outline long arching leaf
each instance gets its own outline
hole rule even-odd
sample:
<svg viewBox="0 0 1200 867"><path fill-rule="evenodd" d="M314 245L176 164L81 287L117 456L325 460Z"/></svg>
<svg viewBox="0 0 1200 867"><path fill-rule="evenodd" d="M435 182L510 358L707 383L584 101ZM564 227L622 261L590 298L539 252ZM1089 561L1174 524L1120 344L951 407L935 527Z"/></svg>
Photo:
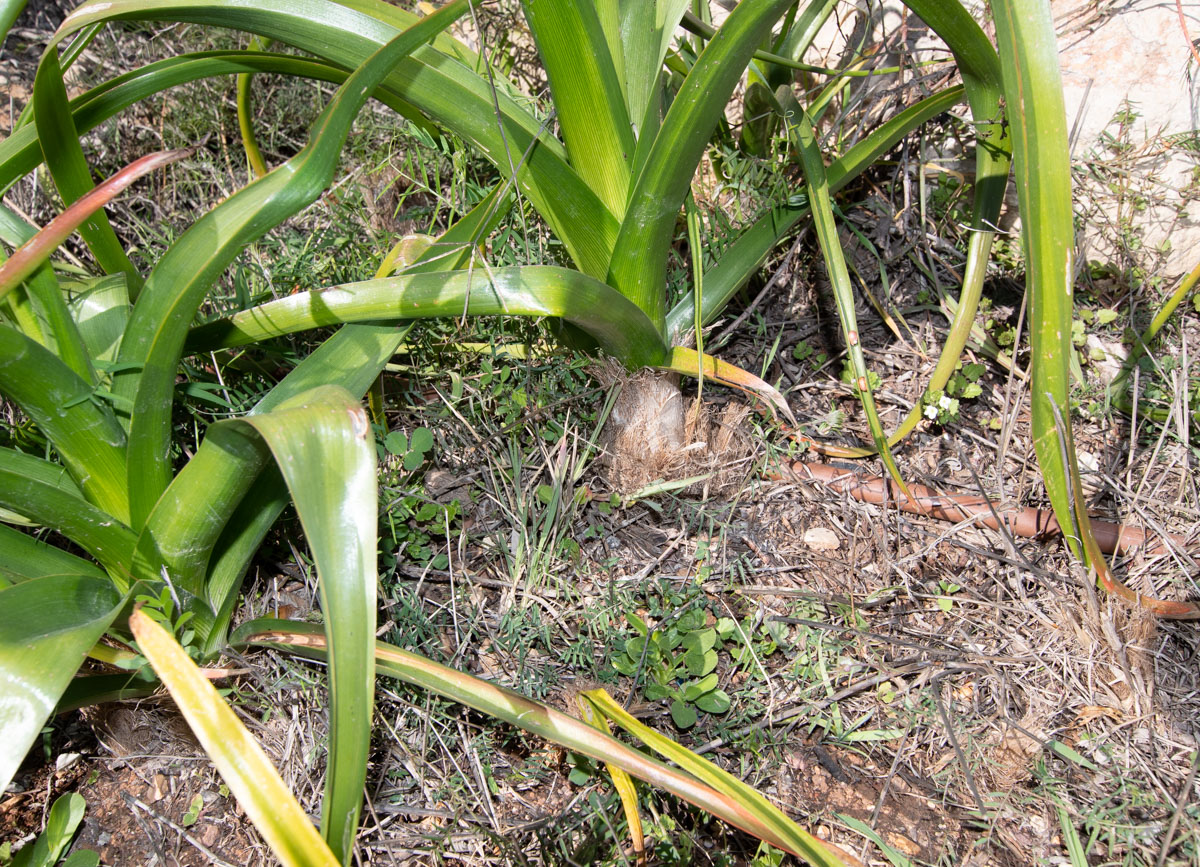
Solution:
<svg viewBox="0 0 1200 867"><path fill-rule="evenodd" d="M62 534L76 543L100 562L124 590L127 586L126 577L137 540L130 529L112 516L87 502L64 467L6 448L0 448L0 507Z"/></svg>
<svg viewBox="0 0 1200 867"><path fill-rule="evenodd" d="M721 28L721 38L710 41L682 85L630 190L629 201L609 266L608 281L643 310L658 329L662 330L665 320L664 286L671 233L696 168L728 100L754 51L792 0L763 0L738 5Z"/></svg>
<svg viewBox="0 0 1200 867"><path fill-rule="evenodd" d="M81 575L107 580L106 574L92 563L66 551L38 539L31 535L0 523L0 550L4 551L0 562L0 574L13 583L53 575Z"/></svg>
<svg viewBox="0 0 1200 867"><path fill-rule="evenodd" d="M287 503L286 490L277 472L260 479L259 474L266 461L265 450L251 445L224 447L238 438L228 441L206 438L195 455L170 484L146 523L139 546L156 551L180 585L198 590L203 586L209 604L197 612L193 625L208 650L214 652L221 646L244 573L265 532ZM344 327L303 360L254 407L250 414L264 413L300 393L324 385L340 385L358 399L366 391L400 344L411 326L353 325ZM465 265L479 241L503 215L508 204L498 187L436 240L407 271Z"/></svg>
<svg viewBox="0 0 1200 867"><path fill-rule="evenodd" d="M47 48L36 73L32 97L39 139L47 166L60 194L68 207L90 191L94 184L74 126L60 67L57 44L53 41ZM141 284L142 277L130 261L103 211L99 209L78 227L100 266L108 273L126 273L134 297Z"/></svg>
<svg viewBox="0 0 1200 867"><path fill-rule="evenodd" d="M595 338L601 347L630 367L658 365L668 354L656 328L635 305L606 284L573 270L551 266L527 266L510 268L408 275L341 285L279 299L194 330L187 345L192 352L241 345L316 327L355 321L410 319L475 314L499 314L558 317L575 324Z"/></svg>
<svg viewBox="0 0 1200 867"><path fill-rule="evenodd" d="M1006 101L1014 137L1015 173L1022 223L1022 243L1025 255L1030 303L1031 396L1034 445L1055 515L1064 528L1076 527L1079 533L1088 532L1086 509L1074 507L1071 477L1079 475L1073 452L1066 449L1069 430L1060 430L1054 417L1056 412L1069 419L1069 400L1074 236L1067 126L1054 32L1048 9L1040 3L997 1L992 3L1003 70ZM1067 533L1068 544L1077 557L1084 557L1079 536Z"/></svg>
<svg viewBox="0 0 1200 867"><path fill-rule="evenodd" d="M268 412L218 424L253 429L268 444L296 505L317 570L329 655L329 680L332 709L328 764L321 822L324 837L339 860L348 863L357 827L369 752L374 689L374 644L378 513L375 444L368 418L356 399L344 389L330 385L299 395Z"/></svg>
<svg viewBox="0 0 1200 867"><path fill-rule="evenodd" d="M559 0L525 0L524 10L551 87L557 117L571 162L585 183L596 192L611 212L619 219L624 212L628 191L629 173L635 142L616 70L600 20L591 2L564 3Z"/></svg>
<svg viewBox="0 0 1200 867"><path fill-rule="evenodd" d="M340 83L348 76L347 72L324 61L272 53L243 51L209 51L167 58L121 75L87 91L69 102L74 124L79 135L85 134L129 106L170 88L207 77L253 72L268 72ZM35 169L43 160L35 124L19 128L0 143L0 190L6 190L20 177Z"/></svg>
<svg viewBox="0 0 1200 867"><path fill-rule="evenodd" d="M1116 580L1093 534L1071 434L1069 374L1071 323L1073 315L1074 235L1068 138L1057 46L1048 7L1019 0L996 0L992 3L1004 78L1005 96L1013 131L1015 164L1030 301L1031 395L1033 440L1046 489L1060 526L1074 529L1065 535L1073 553L1085 562L1105 590L1165 616L1200 619L1200 604L1147 598Z"/></svg>
<svg viewBox="0 0 1200 867"><path fill-rule="evenodd" d="M144 521L169 482L168 448L175 373L187 329L212 284L244 246L315 200L332 181L337 159L355 118L367 98L399 60L461 15L467 8L465 0L455 0L388 43L347 79L313 126L309 142L301 152L263 178L252 183L200 218L159 260L133 310L120 355L123 369L114 376L114 392L133 402L129 439L128 480L131 516L136 526Z"/></svg>
<svg viewBox="0 0 1200 867"><path fill-rule="evenodd" d="M19 406L33 420L50 441L89 502L125 523L129 523L129 502L125 488L125 434L115 417L93 388L44 347L11 328L0 326L0 391Z"/></svg>
<svg viewBox="0 0 1200 867"><path fill-rule="evenodd" d="M398 65L385 84L435 121L473 144L504 173L519 165L518 184L561 239L581 270L601 278L607 269L618 228L616 219L567 162L564 146L545 131L544 122L523 107L502 87L494 91L489 81L451 55L426 46ZM286 4L249 4L235 0L211 0L203 4L187 0L96 0L80 7L64 21L56 40L94 22L123 19L181 21L246 30L302 49L345 68L356 68L380 46L392 39L398 31L392 9L379 2L336 3L331 0L291 0Z"/></svg>
<svg viewBox="0 0 1200 867"><path fill-rule="evenodd" d="M688 5L688 0L657 0L653 2L630 2L623 0L619 4L619 32L616 37L623 47L623 66L628 115L638 127L639 149L633 168L638 172L659 129L661 108L660 101L664 62L674 33Z"/></svg>

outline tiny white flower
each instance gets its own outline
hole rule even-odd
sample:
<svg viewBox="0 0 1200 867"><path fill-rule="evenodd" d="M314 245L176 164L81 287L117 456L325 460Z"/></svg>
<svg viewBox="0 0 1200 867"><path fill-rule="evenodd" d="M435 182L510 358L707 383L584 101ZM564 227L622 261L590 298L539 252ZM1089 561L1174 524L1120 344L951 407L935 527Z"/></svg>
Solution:
<svg viewBox="0 0 1200 867"><path fill-rule="evenodd" d="M924 410L924 414L928 419L933 420L937 418L938 414L938 408L930 403Z"/></svg>
<svg viewBox="0 0 1200 867"><path fill-rule="evenodd" d="M951 398L945 395L943 395L938 402L938 408L944 410L949 410L952 405Z"/></svg>

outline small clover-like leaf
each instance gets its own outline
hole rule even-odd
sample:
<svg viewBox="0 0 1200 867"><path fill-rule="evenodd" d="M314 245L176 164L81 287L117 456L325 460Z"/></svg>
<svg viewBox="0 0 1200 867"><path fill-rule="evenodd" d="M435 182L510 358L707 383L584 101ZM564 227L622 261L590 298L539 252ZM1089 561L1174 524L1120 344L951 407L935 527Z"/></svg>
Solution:
<svg viewBox="0 0 1200 867"><path fill-rule="evenodd" d="M392 431L384 438L384 447L391 455L399 457L404 456L409 451L407 435L400 431Z"/></svg>
<svg viewBox="0 0 1200 867"><path fill-rule="evenodd" d="M697 648L687 653L685 661L689 674L693 676L701 676L706 675L715 670L717 663L717 654L713 649L701 651Z"/></svg>
<svg viewBox="0 0 1200 867"><path fill-rule="evenodd" d="M187 810L182 818L181 823L184 827L189 827L195 824L198 820L202 809L204 805L203 797L197 793L190 802Z"/></svg>
<svg viewBox="0 0 1200 867"><path fill-rule="evenodd" d="M655 634L655 643L664 653L672 651L679 647L682 642L685 634L675 627L670 627L665 630L659 632Z"/></svg>
<svg viewBox="0 0 1200 867"><path fill-rule="evenodd" d="M722 689L715 689L698 697L695 702L696 706L700 709L706 712L716 714L724 713L729 710L731 703L729 696Z"/></svg>
<svg viewBox="0 0 1200 867"><path fill-rule="evenodd" d="M640 635L629 639L625 644L625 652L630 659L637 661L641 659L646 648L647 640L644 636Z"/></svg>
<svg viewBox="0 0 1200 867"><path fill-rule="evenodd" d="M625 676L632 677L636 674L637 668L636 662L631 660L626 655L618 655L613 658L612 663L612 667L617 671Z"/></svg>
<svg viewBox="0 0 1200 867"><path fill-rule="evenodd" d="M683 694L684 699L690 701L695 701L702 695L711 691L716 688L718 681L717 675L714 672L705 677L692 682L685 686Z"/></svg>
<svg viewBox="0 0 1200 867"><path fill-rule="evenodd" d="M697 648L701 651L706 651L711 649L715 646L717 638L717 631L713 628L707 628L702 630L691 632L685 637L684 646L690 648Z"/></svg>
<svg viewBox="0 0 1200 867"><path fill-rule="evenodd" d="M650 701L655 701L666 698L671 695L670 691L662 685L654 682L645 683L643 690L643 694L646 699Z"/></svg>
<svg viewBox="0 0 1200 867"><path fill-rule="evenodd" d="M670 712L673 720L676 726L681 729L687 729L695 725L698 718L694 710L683 701L677 699L672 702L670 708Z"/></svg>
<svg viewBox="0 0 1200 867"><path fill-rule="evenodd" d="M431 450L434 442L432 433L427 427L418 427L411 433L409 444L409 448L413 451L423 454Z"/></svg>

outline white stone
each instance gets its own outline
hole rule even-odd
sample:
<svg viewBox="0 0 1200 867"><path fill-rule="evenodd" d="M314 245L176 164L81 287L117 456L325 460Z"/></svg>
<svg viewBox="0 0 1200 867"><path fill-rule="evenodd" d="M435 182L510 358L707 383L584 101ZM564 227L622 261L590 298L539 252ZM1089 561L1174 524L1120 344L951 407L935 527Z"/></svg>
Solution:
<svg viewBox="0 0 1200 867"><path fill-rule="evenodd" d="M822 527L812 527L805 531L803 541L808 548L818 551L829 551L838 549L841 545L838 537L832 530Z"/></svg>

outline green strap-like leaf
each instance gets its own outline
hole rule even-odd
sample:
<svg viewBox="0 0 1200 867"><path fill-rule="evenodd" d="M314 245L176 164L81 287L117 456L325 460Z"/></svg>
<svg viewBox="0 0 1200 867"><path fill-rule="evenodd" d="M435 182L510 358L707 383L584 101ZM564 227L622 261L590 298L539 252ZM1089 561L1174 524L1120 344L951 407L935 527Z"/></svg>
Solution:
<svg viewBox="0 0 1200 867"><path fill-rule="evenodd" d="M206 621L207 611L193 619L206 655L218 653L225 646L231 619L241 602L240 591L247 571L268 532L283 511L291 502L286 484L276 467L268 466L255 477L255 484L229 514L229 519L212 547L212 556L208 564L207 579L208 608L212 613L212 622ZM352 328L368 326L346 326Z"/></svg>
<svg viewBox="0 0 1200 867"><path fill-rule="evenodd" d="M139 545L145 552L156 549L175 581L197 593L204 586L209 605L199 609L193 622L202 642L213 653L221 646L245 571L264 534L287 503L286 490L277 473L258 478L266 457L264 450L254 445L225 447L220 434L210 442L208 438L167 489L148 520ZM258 403L251 414L266 412L300 393L322 385L339 384L357 398L364 393L395 352L411 325L397 326L347 325L308 356ZM466 263L477 243L503 215L508 199L501 201L501 190L495 189L426 249L417 262L408 268L409 274L436 266L457 267ZM249 501L242 500L247 490L253 491Z"/></svg>
<svg viewBox="0 0 1200 867"><path fill-rule="evenodd" d="M269 517L251 518L234 512L248 490L273 487L270 480L258 476L269 459L269 451L257 436L236 426L221 425L210 428L200 448L174 479L152 513L138 542L142 557L160 557L176 584L198 597L206 597L212 609L196 611L195 627L202 640L209 638L215 612L218 632L222 631L221 614L230 615L245 566L263 536L287 501L285 493L265 492L267 502L278 505ZM359 398L395 352L409 328L357 325L345 327L315 350L256 405L251 414L267 413L282 403L319 386L337 384ZM229 551L217 541L226 534L237 551ZM209 566L215 549L219 560ZM236 554L237 562L224 560Z"/></svg>
<svg viewBox="0 0 1200 867"><path fill-rule="evenodd" d="M0 4L0 43L2 45L9 31L16 20L25 7L27 0L3 0Z"/></svg>
<svg viewBox="0 0 1200 867"><path fill-rule="evenodd" d="M282 479L272 471L259 478L266 456L261 448L223 448L220 436L202 443L195 456L174 479L150 516L139 545L156 550L177 582L196 592L204 586L209 604L197 611L193 624L209 653L221 647L245 572L264 535L288 501ZM336 384L360 398L397 349L411 325L347 325L308 356L260 401L251 413L264 413L293 397L318 386ZM409 274L436 266L455 267L465 264L479 241L503 215L509 200L498 187L424 251L418 262L408 268Z"/></svg>
<svg viewBox="0 0 1200 867"><path fill-rule="evenodd" d="M364 12L376 20L391 25L397 32L413 26L421 16L392 4L386 0L338 0L339 5ZM433 38L432 47L478 73L483 73L482 57L449 32L443 31ZM502 79L497 79L497 85L511 96L523 96L523 91Z"/></svg>
<svg viewBox="0 0 1200 867"><path fill-rule="evenodd" d="M559 0L525 0L523 6L551 87L556 115L567 147L570 161L585 183L594 191L619 220L624 212L629 182L629 165L632 159L635 143L616 70L601 23L591 2L564 3Z"/></svg>
<svg viewBox="0 0 1200 867"><path fill-rule="evenodd" d="M1073 470L1063 462L1061 437L1054 420L1054 406L1067 416L1071 323L1073 312L1073 232L1070 173L1066 121L1056 49L1048 12L1038 3L995 1L992 5L1003 68L1007 107L1013 132L1016 183L1022 219L1022 243L1025 253L1030 304L1031 396L1035 447L1055 514L1063 527L1073 527L1074 521L1068 474ZM1077 540L1068 534L1068 541L1076 556L1083 556Z"/></svg>
<svg viewBox="0 0 1200 867"><path fill-rule="evenodd" d="M645 161L633 183L626 212L609 267L608 282L641 308L660 332L665 324L665 278L671 234L688 188L709 139L752 54L791 0L763 0L738 5L721 29L721 37L710 42L690 72L670 108Z"/></svg>
<svg viewBox="0 0 1200 867"><path fill-rule="evenodd" d="M787 58L793 61L800 61L832 13L836 4L836 0L816 0L807 4L801 4L802 8L792 25L786 32L781 34L779 42L773 48L773 53ZM776 64L768 66L767 82L772 89L791 83L793 74L789 68Z"/></svg>
<svg viewBox="0 0 1200 867"><path fill-rule="evenodd" d="M82 379L47 349L11 328L0 327L0 391L22 408L48 438L90 502L125 523L129 522L129 503L125 489L125 434L112 413L95 393L93 387Z"/></svg>
<svg viewBox="0 0 1200 867"><path fill-rule="evenodd" d="M127 583L121 576L126 576L135 546L135 537L128 527L110 515L87 502L64 467L10 449L0 448L0 506L66 536L94 556L125 590Z"/></svg>
<svg viewBox="0 0 1200 867"><path fill-rule="evenodd" d="M56 714L104 703L146 697L157 691L160 685L155 681L148 681L140 676L139 672L125 672L120 674L96 675L76 675L60 697L55 709Z"/></svg>
<svg viewBox="0 0 1200 867"><path fill-rule="evenodd" d="M687 0L616 0L619 4L620 38L623 49L624 80L629 119L637 125L638 147L634 170L639 171L659 130L663 65L674 33L689 4Z"/></svg>
<svg viewBox="0 0 1200 867"><path fill-rule="evenodd" d="M59 65L57 45L52 42L43 56L36 73L32 97L39 140L48 168L65 203L69 206L89 192L94 185L73 121ZM141 284L141 278L125 252L102 209L95 212L79 227L79 231L106 273L126 273L134 296Z"/></svg>
<svg viewBox="0 0 1200 867"><path fill-rule="evenodd" d="M504 86L495 92L489 80L450 55L426 46L401 63L388 78L387 85L439 124L471 142L505 174L513 164L522 166L517 179L520 187L564 243L576 264L585 272L601 278L607 269L618 226L615 218L566 161L564 147L545 130L544 122L520 105ZM327 0L291 0L286 4L248 4L234 0L210 0L204 4L185 0L95 0L82 6L64 21L56 40L97 20L172 20L243 29L312 53L345 68L355 68L399 31L391 17L379 11L384 4L359 2L345 5Z"/></svg>
<svg viewBox="0 0 1200 867"><path fill-rule="evenodd" d="M595 338L601 347L630 367L656 365L666 357L666 348L653 325L637 307L606 284L573 270L551 266L527 266L511 268L407 275L342 285L307 293L300 293L239 313L229 319L194 329L188 345L191 352L240 345L325 325L356 321L428 318L466 314L499 314L560 317L578 326Z"/></svg>
<svg viewBox="0 0 1200 867"><path fill-rule="evenodd" d="M82 575L107 580L105 573L90 562L5 524L0 524L0 573L13 583L53 575Z"/></svg>
<svg viewBox="0 0 1200 867"><path fill-rule="evenodd" d="M1067 125L1054 31L1048 8L1040 3L994 0L992 5L1003 72L1006 103L1013 135L1015 175L1022 221L1022 243L1025 255L1030 315L1031 379L1030 392L1034 444L1047 492L1060 525L1078 532L1064 534L1075 556L1088 560L1082 537L1091 535L1085 503L1076 503L1073 479L1080 477L1070 440L1069 403L1074 235ZM1098 571L1106 569L1102 556L1093 565ZM1056 418L1066 422L1061 429Z"/></svg>
<svg viewBox="0 0 1200 867"><path fill-rule="evenodd" d="M79 134L85 134L127 107L172 87L208 77L249 72L268 72L340 83L347 77L348 73L324 61L287 55L242 51L212 51L177 56L156 62L114 78L76 97L70 104L74 124ZM0 190L6 190L20 177L35 169L43 160L35 125L29 124L18 129L0 143ZM376 94L390 104L384 92Z"/></svg>
<svg viewBox="0 0 1200 867"><path fill-rule="evenodd" d="M807 191L815 229L828 276L832 284L835 300L855 378L855 388L861 399L875 445L890 475L907 495L908 491L890 450L874 401L869 375L857 327L853 292L833 214L825 168L810 119L799 109L799 115L789 119L789 128L794 134L794 141L801 158L807 182Z"/></svg>
<svg viewBox="0 0 1200 867"><path fill-rule="evenodd" d="M1001 87L1001 63L996 51L973 16L959 0L904 0L905 4L942 38L954 56L971 98L978 99L981 114L976 121L999 123L1001 119L993 113L994 101L990 94L996 94Z"/></svg>
<svg viewBox="0 0 1200 867"><path fill-rule="evenodd" d="M943 348L926 389L926 395L944 389L955 369L969 338L982 292L996 225L1002 207L1010 169L1012 146L1003 118L1000 62L995 51L975 19L960 3L940 0L911 0L907 4L941 36L953 53L964 80L976 134L974 198L967 260L959 301ZM918 401L888 441L893 444L908 434L922 418L924 404Z"/></svg>
<svg viewBox="0 0 1200 867"><path fill-rule="evenodd" d="M349 861L358 820L369 752L374 682L374 644L377 542L377 482L375 474L375 442L367 416L353 396L344 389L327 385L280 404L273 411L219 424L250 427L267 441L296 505L317 570L328 645L331 718L329 756L321 824L326 841L341 861Z"/></svg>
<svg viewBox="0 0 1200 867"><path fill-rule="evenodd" d="M251 84L254 77L248 73L242 73L236 77L236 106L239 126L244 150L251 173L255 178L267 175L267 169L253 129ZM252 35L249 47L253 50L264 50L268 47L266 42L259 37Z"/></svg>
<svg viewBox="0 0 1200 867"><path fill-rule="evenodd" d="M215 541L223 530L234 508L253 484L259 472L269 459L269 451L260 438L251 432L222 426L210 426L201 446L160 497L139 536L137 546L138 568L144 571L146 564L159 563L165 566L175 586L198 600L208 599L205 575ZM194 612L201 637L213 612L201 609Z"/></svg>
<svg viewBox="0 0 1200 867"><path fill-rule="evenodd" d="M315 200L332 181L337 159L356 115L368 97L399 59L434 35L466 10L466 0L455 0L387 44L345 82L315 122L307 145L301 152L263 178L251 183L199 219L160 259L135 306L121 348L120 361L131 367L114 374L114 392L133 401L129 439L128 480L131 515L135 525L143 523L170 480L168 452L176 370L187 329L212 284L244 246Z"/></svg>
<svg viewBox="0 0 1200 867"><path fill-rule="evenodd" d="M25 581L0 590L0 732L0 785L6 788L87 653L119 612L120 599L109 581L89 576L53 575Z"/></svg>

